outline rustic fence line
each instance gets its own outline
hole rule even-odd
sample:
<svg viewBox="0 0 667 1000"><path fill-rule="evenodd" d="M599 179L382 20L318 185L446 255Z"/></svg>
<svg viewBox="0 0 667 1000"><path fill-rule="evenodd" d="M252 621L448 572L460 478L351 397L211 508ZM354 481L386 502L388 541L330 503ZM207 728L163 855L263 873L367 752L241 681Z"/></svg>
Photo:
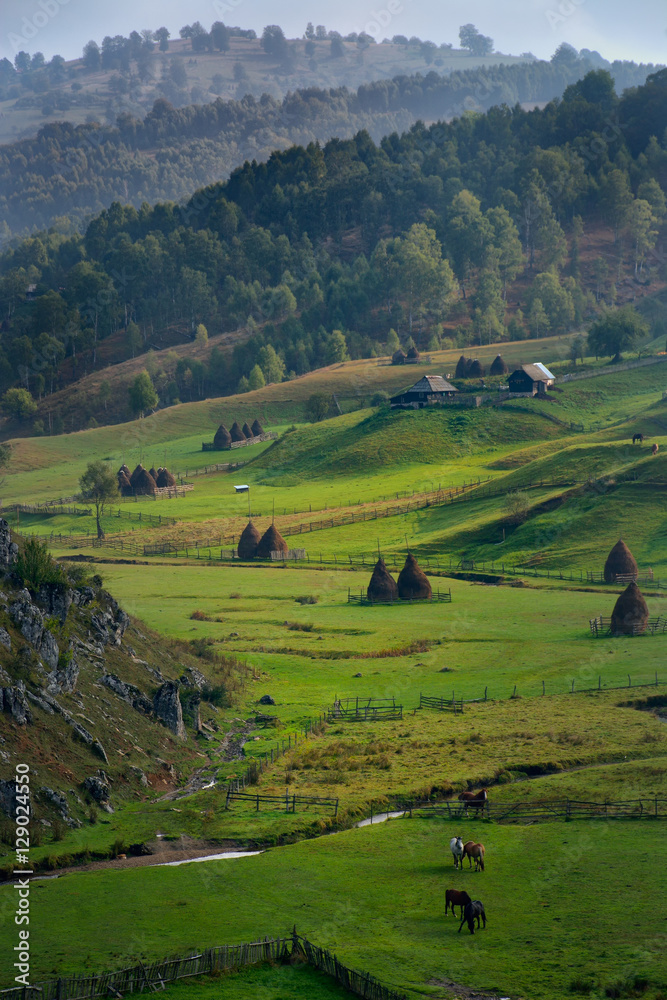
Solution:
<svg viewBox="0 0 667 1000"><path fill-rule="evenodd" d="M334 811L334 817L338 814L339 798L332 798L292 794L287 789L284 795L275 795L237 791L228 787L226 795L225 808L229 810L229 803L233 801L244 801L255 805L256 811L260 811L260 804L266 804L284 808L287 813L296 813L298 806L309 806L314 805L331 807Z"/></svg>
<svg viewBox="0 0 667 1000"><path fill-rule="evenodd" d="M667 800L653 796L633 800L596 802L565 799L561 800L528 800L492 802L488 799L478 804L459 802L412 804L405 810L412 814L416 811L434 815L442 815L452 819L466 818L472 810L481 818L502 822L530 820L546 820L563 819L567 820L600 818L611 819L648 818L667 819Z"/></svg>
<svg viewBox="0 0 667 1000"><path fill-rule="evenodd" d="M332 706L326 711L326 721L330 722L347 721L380 721L399 720L403 718L403 705L397 705L394 698L357 698L335 699Z"/></svg>
<svg viewBox="0 0 667 1000"><path fill-rule="evenodd" d="M488 694L488 685L484 690L484 697L470 698L456 697L454 690L451 696L428 696L420 693L420 702L418 708L430 708L442 711L450 711L456 714L462 714L465 705L485 703L490 700L495 701L509 700L525 696L519 692L518 684L515 684L511 695L502 698L494 698ZM602 679L600 674L597 686L580 688L576 688L576 678L572 680L569 690L562 690L555 692L550 692L549 695L601 692L624 690L635 688L657 687L667 682L659 679L656 670L654 679L649 681L641 680L633 684L631 675L628 675L628 684L609 686L602 686ZM542 697L547 696L546 687L546 681L542 680L542 693L538 695L526 695L530 697Z"/></svg>
<svg viewBox="0 0 667 1000"><path fill-rule="evenodd" d="M0 991L3 1000L91 1000L113 997L120 999L127 993L164 989L165 984L180 979L236 969L266 962L285 962L292 958L302 958L305 962L330 976L352 993L368 1000L405 1000L405 996L386 986L369 974L353 970L341 963L336 956L299 935L295 927L291 935L232 945L216 946L188 956L168 958L148 964L141 963L121 970L90 975L78 975L63 977L28 986L17 986Z"/></svg>
<svg viewBox="0 0 667 1000"><path fill-rule="evenodd" d="M630 633L624 630L619 633L615 632L613 628L612 619L605 617L599 616L589 620L589 624L591 631L596 637L601 638L617 635L617 634L624 635L630 634L634 637L638 636L664 634L667 632L667 618L660 616L648 619L646 623L632 624Z"/></svg>

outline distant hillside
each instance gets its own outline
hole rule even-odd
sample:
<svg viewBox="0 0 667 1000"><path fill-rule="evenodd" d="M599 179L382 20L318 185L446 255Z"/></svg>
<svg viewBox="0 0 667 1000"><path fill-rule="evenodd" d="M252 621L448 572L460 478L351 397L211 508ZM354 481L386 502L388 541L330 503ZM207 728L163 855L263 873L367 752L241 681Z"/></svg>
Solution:
<svg viewBox="0 0 667 1000"><path fill-rule="evenodd" d="M224 179L245 160L267 160L273 151L334 137L347 139L364 128L377 143L387 134L404 131L418 120L445 120L502 104L542 105L561 94L596 64L589 58L554 59L550 62L490 56L483 66L478 58L458 54L434 57L426 75L394 75L403 69L401 61L414 47L389 44L354 50L354 59L373 59L376 51L392 50L396 60L372 68L376 78L353 89L358 78L347 56L332 61L351 70L341 74L338 89L322 89L323 80L317 73L303 81L306 89L292 90L295 81L289 78L289 94L235 85L234 99L193 88L193 96L175 87L169 75L149 91L131 62L125 76L105 73L106 86L118 79L130 88L119 101L108 104L103 114L86 113L85 123L66 106L59 107L58 120L42 126L35 138L26 138L0 149L0 244L14 233L26 233L53 225L66 233L115 201L140 206L143 202L182 201L199 188ZM642 84L653 67L618 62L610 68L619 94L626 86ZM196 62L224 58L212 52L188 56L187 65ZM22 96L17 104L43 102L43 95ZM185 56L175 53L170 57L184 74ZM262 63L273 58L261 50L252 57ZM11 120L13 110L6 108L0 122ZM34 72L19 74L26 87ZM238 45L257 45L249 39L238 39ZM133 87L143 96L135 101Z"/></svg>

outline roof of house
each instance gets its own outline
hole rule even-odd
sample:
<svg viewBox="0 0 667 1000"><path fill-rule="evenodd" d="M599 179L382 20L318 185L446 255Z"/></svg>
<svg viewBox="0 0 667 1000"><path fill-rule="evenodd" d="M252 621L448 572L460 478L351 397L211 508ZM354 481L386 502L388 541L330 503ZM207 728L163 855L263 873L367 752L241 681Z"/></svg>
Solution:
<svg viewBox="0 0 667 1000"><path fill-rule="evenodd" d="M458 390L442 376L436 375L425 375L409 389L404 392L425 392L429 393L450 392L457 392Z"/></svg>
<svg viewBox="0 0 667 1000"><path fill-rule="evenodd" d="M547 374L543 366L536 364L523 365L509 376L511 377L523 372L534 382L543 382L554 378L554 376Z"/></svg>
<svg viewBox="0 0 667 1000"><path fill-rule="evenodd" d="M532 364L536 367L543 371L546 376L551 380L555 380L555 376L544 364L537 362Z"/></svg>

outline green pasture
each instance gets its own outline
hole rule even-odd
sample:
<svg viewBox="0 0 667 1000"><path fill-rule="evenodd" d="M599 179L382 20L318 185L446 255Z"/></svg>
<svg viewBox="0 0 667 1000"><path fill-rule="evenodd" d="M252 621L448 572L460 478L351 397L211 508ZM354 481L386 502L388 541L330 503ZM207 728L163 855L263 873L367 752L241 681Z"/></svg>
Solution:
<svg viewBox="0 0 667 1000"><path fill-rule="evenodd" d="M226 1000L246 1000L251 997L255 1000L313 1000L349 1000L350 994L332 978L307 965L279 965L263 964L258 966L235 970L212 977L199 977L170 984L166 987L165 1000Z"/></svg>
<svg viewBox="0 0 667 1000"><path fill-rule="evenodd" d="M563 1000L575 991L599 998L607 988L629 985L637 975L647 980L644 996L656 999L667 984L664 931L658 911L637 888L650 879L652 896L660 900L667 887L658 858L663 838L661 825L593 822L554 823L525 827L496 826L472 820L456 826L437 818L401 820L272 850L253 858L179 866L76 874L31 885L32 981L66 973L112 968L213 945L287 933L293 928L334 952L349 966L364 969L412 997L446 995L437 982L446 979L511 995ZM444 888L464 888L483 901L487 914L487 931L457 933L458 921L444 914ZM448 841L454 831L483 841L486 848L486 872L453 871ZM4 955L10 955L16 930L7 905L0 930Z"/></svg>

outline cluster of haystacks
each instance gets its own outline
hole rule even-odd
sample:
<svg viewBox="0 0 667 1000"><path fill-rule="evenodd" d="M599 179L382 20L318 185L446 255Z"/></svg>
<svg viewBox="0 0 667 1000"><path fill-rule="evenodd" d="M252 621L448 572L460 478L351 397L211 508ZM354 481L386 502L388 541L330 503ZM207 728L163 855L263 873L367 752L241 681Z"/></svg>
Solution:
<svg viewBox="0 0 667 1000"><path fill-rule="evenodd" d="M392 356L391 364L395 365L400 364L405 364L407 356L403 350L399 348Z"/></svg>
<svg viewBox="0 0 667 1000"><path fill-rule="evenodd" d="M406 363L415 363L419 361L421 356L417 348L413 346L408 351L406 357Z"/></svg>
<svg viewBox="0 0 667 1000"><path fill-rule="evenodd" d="M432 595L431 586L426 576L420 568L414 556L410 552L396 582L387 569L385 562L380 555L374 569L367 590L367 599L373 603L392 602L398 599L411 601L429 599Z"/></svg>
<svg viewBox="0 0 667 1000"><path fill-rule="evenodd" d="M637 630L642 631L648 623L649 613L647 604L636 582L632 581L618 599L614 607L611 618L611 629L614 634L622 634L631 635Z"/></svg>
<svg viewBox="0 0 667 1000"><path fill-rule="evenodd" d="M500 376L509 374L509 369L501 354L497 354L490 367L489 372L490 376Z"/></svg>
<svg viewBox="0 0 667 1000"><path fill-rule="evenodd" d="M462 379L483 378L485 375L485 369L478 359L467 358L462 354L457 363L455 371L455 377Z"/></svg>
<svg viewBox="0 0 667 1000"><path fill-rule="evenodd" d="M638 573L638 565L627 545L622 539L620 539L612 548L606 560L603 573L605 582L610 583L614 582L619 578L625 580L629 578L636 580Z"/></svg>
<svg viewBox="0 0 667 1000"><path fill-rule="evenodd" d="M152 494L159 488L172 487L176 485L176 479L166 468L162 468L146 470L140 462L131 474L127 465L123 464L118 471L117 475L119 489L122 495L127 496Z"/></svg>
<svg viewBox="0 0 667 1000"><path fill-rule="evenodd" d="M229 431L223 423L219 427L213 439L214 450L226 450L230 449L232 442L237 443L246 441L265 433L259 421L256 418L250 426L246 420L241 427L238 421L234 421Z"/></svg>

